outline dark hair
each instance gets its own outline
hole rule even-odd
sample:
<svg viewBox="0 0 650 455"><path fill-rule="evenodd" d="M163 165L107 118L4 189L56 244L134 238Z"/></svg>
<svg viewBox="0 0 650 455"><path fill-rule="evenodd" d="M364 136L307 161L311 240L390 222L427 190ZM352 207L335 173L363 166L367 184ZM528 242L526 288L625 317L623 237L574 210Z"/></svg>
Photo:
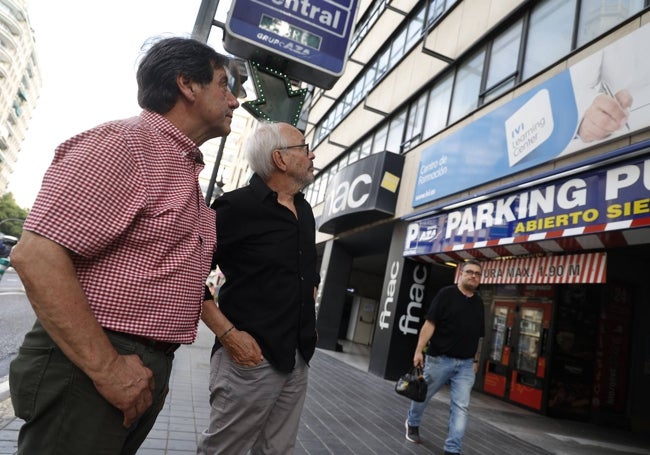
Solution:
<svg viewBox="0 0 650 455"><path fill-rule="evenodd" d="M482 265L481 265L480 261L479 261L475 259L470 259L460 264L460 270L462 271L465 269L467 265L473 265L477 266L482 269Z"/></svg>
<svg viewBox="0 0 650 455"><path fill-rule="evenodd" d="M137 72L138 100L140 107L162 114L169 112L177 101L180 93L176 80L179 75L184 75L192 81L205 85L210 83L214 76L214 69L221 67L228 67L229 59L225 56L218 53L208 45L190 38L173 37L159 40L148 49L139 64Z"/></svg>

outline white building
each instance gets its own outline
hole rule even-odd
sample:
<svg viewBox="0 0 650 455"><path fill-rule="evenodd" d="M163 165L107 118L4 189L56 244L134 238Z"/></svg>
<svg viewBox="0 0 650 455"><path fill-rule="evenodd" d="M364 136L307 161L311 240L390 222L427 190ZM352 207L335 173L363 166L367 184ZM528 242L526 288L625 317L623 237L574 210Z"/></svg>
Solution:
<svg viewBox="0 0 650 455"><path fill-rule="evenodd" d="M11 175L37 99L39 95L41 86L41 77L34 45L34 36L28 20L25 0L0 0L0 192L5 192Z"/></svg>
<svg viewBox="0 0 650 455"><path fill-rule="evenodd" d="M322 169L305 193L317 216L319 247L322 251L321 284L317 301L319 347L333 350L370 332L369 372L394 380L409 367L426 309L438 288L455 282L457 263L475 257L484 264L481 290L486 306L486 335L475 389L546 414L615 424L646 432L650 427L649 361L650 285L647 279L650 251L650 65L645 46L650 40L650 3L642 0L361 0L345 73L330 90L314 88L306 136L315 154L315 167Z"/></svg>
<svg viewBox="0 0 650 455"><path fill-rule="evenodd" d="M644 432L650 431L650 395L646 387L650 374L650 283L647 279L650 251L650 64L645 47L650 40L650 0L361 0L345 72L330 90L311 87L305 136L315 154L316 181L304 190L317 218L321 281L317 298L319 348L333 350L350 343L367 346L369 372L394 380L411 366L418 333L432 298L441 287L457 282L457 264L468 259L480 259L483 271L480 289L486 308L486 336L482 346L475 389L549 416L566 417Z"/></svg>

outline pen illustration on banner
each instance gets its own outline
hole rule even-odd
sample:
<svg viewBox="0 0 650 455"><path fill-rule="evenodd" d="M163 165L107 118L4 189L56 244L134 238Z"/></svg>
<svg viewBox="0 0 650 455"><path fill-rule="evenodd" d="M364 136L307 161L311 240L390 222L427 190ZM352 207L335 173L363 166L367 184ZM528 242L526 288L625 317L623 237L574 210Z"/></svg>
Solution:
<svg viewBox="0 0 650 455"><path fill-rule="evenodd" d="M529 155L551 137L554 127L550 98L548 90L542 89L537 93L511 116L505 122L505 128L508 152L509 164L511 168Z"/></svg>
<svg viewBox="0 0 650 455"><path fill-rule="evenodd" d="M601 91L609 96L614 100L615 100L618 105L623 111L628 112L629 109L626 108L622 106L620 102L611 89L606 81L602 80L601 83ZM625 125L627 132L631 130L629 123L626 120Z"/></svg>

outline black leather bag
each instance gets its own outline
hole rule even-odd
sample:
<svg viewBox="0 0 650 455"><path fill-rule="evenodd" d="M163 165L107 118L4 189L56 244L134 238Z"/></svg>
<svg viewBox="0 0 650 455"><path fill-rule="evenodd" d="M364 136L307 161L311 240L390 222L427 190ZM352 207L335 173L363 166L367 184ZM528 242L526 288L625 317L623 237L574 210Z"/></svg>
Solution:
<svg viewBox="0 0 650 455"><path fill-rule="evenodd" d="M421 368L417 367L413 367L410 371L400 377L395 386L395 391L399 394L404 396L414 401L421 402L425 401L427 393L427 384L424 379Z"/></svg>

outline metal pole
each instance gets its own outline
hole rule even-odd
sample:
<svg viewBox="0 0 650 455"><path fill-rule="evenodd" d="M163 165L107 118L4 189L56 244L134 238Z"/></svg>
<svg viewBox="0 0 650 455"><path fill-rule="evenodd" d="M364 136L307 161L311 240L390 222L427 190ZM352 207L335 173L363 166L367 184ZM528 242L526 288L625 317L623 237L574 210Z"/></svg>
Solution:
<svg viewBox="0 0 650 455"><path fill-rule="evenodd" d="M192 38L207 43L208 39L216 14L219 2L219 0L202 0L197 16L192 34Z"/></svg>
<svg viewBox="0 0 650 455"><path fill-rule="evenodd" d="M199 9L192 34L192 38L203 42L207 43L211 29L215 22L215 18L219 0L202 0ZM223 151L225 145L226 137L222 137L220 145L215 161L205 198L206 205L210 205Z"/></svg>
<svg viewBox="0 0 650 455"><path fill-rule="evenodd" d="M216 156L214 165L208 188L206 192L205 201L208 206L210 205L212 200L215 183L223 153L227 136L223 136L221 139L220 145Z"/></svg>

